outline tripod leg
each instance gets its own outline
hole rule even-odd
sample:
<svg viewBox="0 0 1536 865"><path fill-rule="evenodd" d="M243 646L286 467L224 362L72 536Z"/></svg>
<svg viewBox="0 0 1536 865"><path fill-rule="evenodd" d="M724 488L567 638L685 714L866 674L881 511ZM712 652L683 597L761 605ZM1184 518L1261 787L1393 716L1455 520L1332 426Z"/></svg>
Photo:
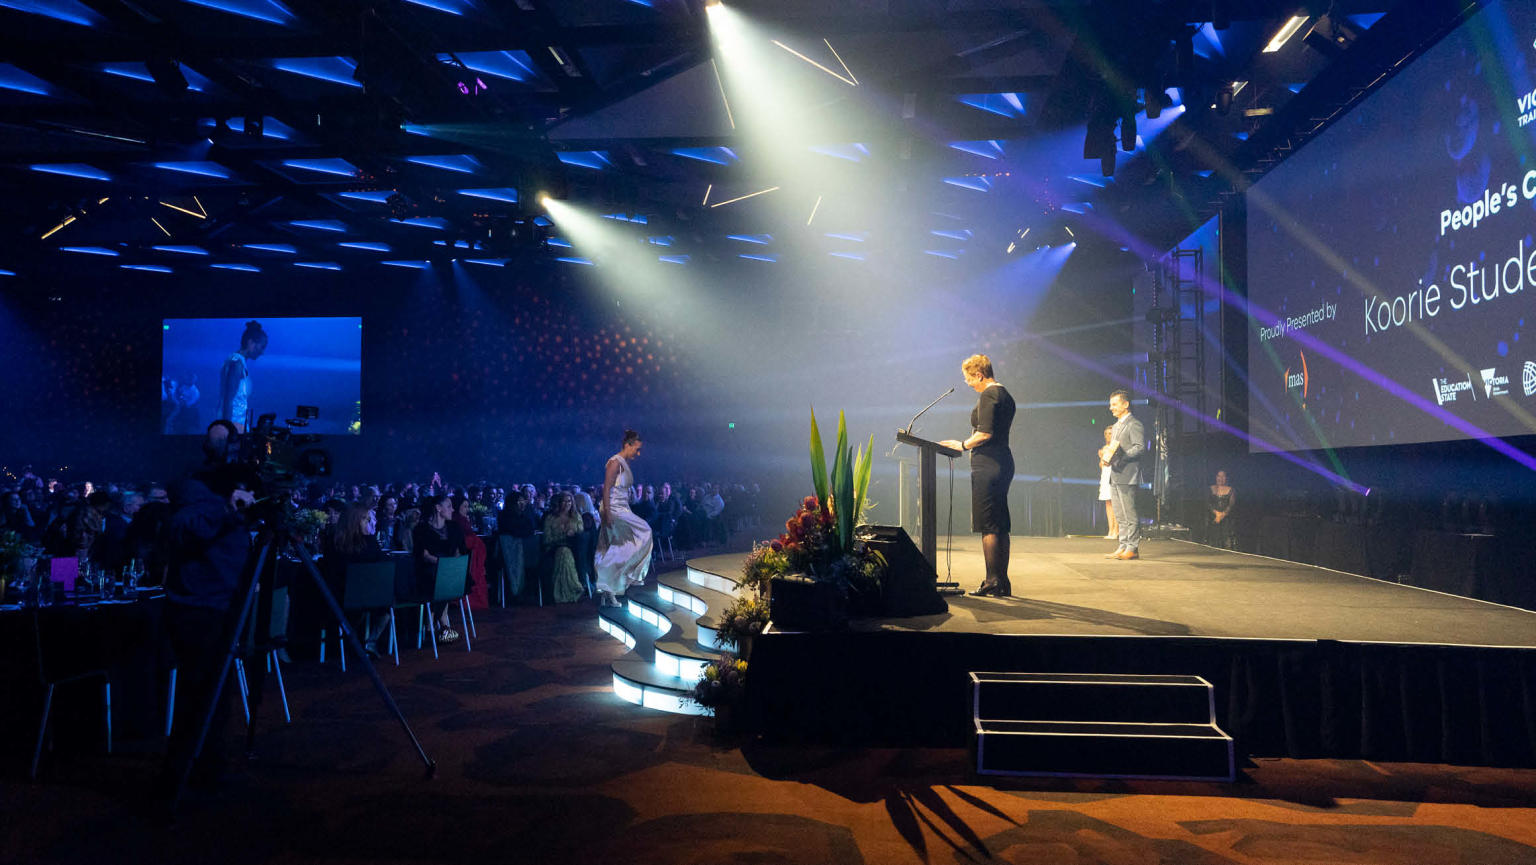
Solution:
<svg viewBox="0 0 1536 865"><path fill-rule="evenodd" d="M46 687L42 716L40 722L30 773L30 780L36 780L43 746L51 711L51 706L55 685L51 683Z"/></svg>
<svg viewBox="0 0 1536 865"><path fill-rule="evenodd" d="M269 662L276 678L283 707L285 722L291 724L292 720L281 669L281 659L275 650L269 653Z"/></svg>
<svg viewBox="0 0 1536 865"><path fill-rule="evenodd" d="M314 586L335 619L341 635L357 656L360 663L387 708L400 723L404 731L427 770L429 777L435 775L436 764L427 754L371 660L363 650L344 613L314 563L314 553L290 537L290 551L302 563Z"/></svg>

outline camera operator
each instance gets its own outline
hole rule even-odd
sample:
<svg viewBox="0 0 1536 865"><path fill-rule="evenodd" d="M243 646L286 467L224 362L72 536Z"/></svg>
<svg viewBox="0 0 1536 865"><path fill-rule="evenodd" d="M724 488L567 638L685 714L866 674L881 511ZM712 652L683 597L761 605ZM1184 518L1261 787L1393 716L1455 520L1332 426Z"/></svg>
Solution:
<svg viewBox="0 0 1536 865"><path fill-rule="evenodd" d="M257 481L249 470L230 464L228 457L235 428L228 420L218 420L209 425L203 446L206 461L171 489L171 511L165 523L168 565L164 627L179 667L180 689L162 779L162 793L171 794L193 753L205 709L217 681L231 625L238 611L231 610L251 551L251 533L241 511L256 501L251 490ZM192 767L192 782L205 785L217 781L225 766L224 745L233 677L226 683L215 710L201 754Z"/></svg>

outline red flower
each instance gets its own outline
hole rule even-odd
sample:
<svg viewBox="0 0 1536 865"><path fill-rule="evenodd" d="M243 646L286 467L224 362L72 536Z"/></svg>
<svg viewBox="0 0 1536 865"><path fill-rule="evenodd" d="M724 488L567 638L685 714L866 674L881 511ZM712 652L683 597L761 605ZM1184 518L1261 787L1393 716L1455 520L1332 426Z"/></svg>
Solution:
<svg viewBox="0 0 1536 865"><path fill-rule="evenodd" d="M804 497L802 504L802 509L807 510L815 510L819 508L819 504L816 496L812 495Z"/></svg>
<svg viewBox="0 0 1536 865"><path fill-rule="evenodd" d="M775 551L782 551L784 548L784 543L780 540L773 540L770 544L770 548Z"/></svg>

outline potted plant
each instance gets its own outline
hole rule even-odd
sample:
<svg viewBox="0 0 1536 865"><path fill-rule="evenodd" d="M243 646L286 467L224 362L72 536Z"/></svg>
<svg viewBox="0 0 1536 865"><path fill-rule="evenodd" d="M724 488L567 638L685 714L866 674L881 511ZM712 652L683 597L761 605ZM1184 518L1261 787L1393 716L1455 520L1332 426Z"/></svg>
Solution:
<svg viewBox="0 0 1536 865"><path fill-rule="evenodd" d="M735 647L737 655L744 661L750 658L753 640L769 623L769 606L767 601L754 593L739 595L723 613L717 631L722 642L730 644Z"/></svg>
<svg viewBox="0 0 1536 865"><path fill-rule="evenodd" d="M706 666L700 679L695 685L690 697L694 703L709 710L716 720L716 730L724 731L733 727L734 713L741 703L744 693L748 662L727 651L721 653L718 659Z"/></svg>

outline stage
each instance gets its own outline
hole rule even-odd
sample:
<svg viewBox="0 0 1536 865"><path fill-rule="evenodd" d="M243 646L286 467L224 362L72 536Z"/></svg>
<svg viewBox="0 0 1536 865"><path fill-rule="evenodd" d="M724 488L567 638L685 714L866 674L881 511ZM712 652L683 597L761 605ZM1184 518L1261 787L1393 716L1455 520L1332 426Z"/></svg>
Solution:
<svg viewBox="0 0 1536 865"><path fill-rule="evenodd" d="M1190 674L1203 676L1215 686L1219 720L1246 753L1257 756L1368 758L1521 766L1536 765L1536 613L1313 567L1175 541L1147 541L1137 562L1105 560L1115 543L1101 539L1014 537L1010 569L1013 599L950 596L948 613L923 617L857 620L839 634L770 632L756 641L751 661L748 714L768 738L860 744L963 745L970 734L967 673L984 671ZM983 571L977 538L956 539L947 563L940 545L939 578L947 571L966 589L979 585ZM690 560L690 568L733 577L739 573L739 555Z"/></svg>
<svg viewBox="0 0 1536 865"><path fill-rule="evenodd" d="M1116 545L1104 539L1014 537L1009 571L1014 598L1004 599L951 596L949 614L913 618L869 620L853 623L856 630L900 630L1002 634L1251 638L1536 647L1536 613L1270 558L1225 551L1182 541L1144 542L1140 560L1125 562L1103 559ZM968 536L953 543L949 571L964 589L976 589L984 575L978 536ZM941 546L938 571L945 573L944 551Z"/></svg>

